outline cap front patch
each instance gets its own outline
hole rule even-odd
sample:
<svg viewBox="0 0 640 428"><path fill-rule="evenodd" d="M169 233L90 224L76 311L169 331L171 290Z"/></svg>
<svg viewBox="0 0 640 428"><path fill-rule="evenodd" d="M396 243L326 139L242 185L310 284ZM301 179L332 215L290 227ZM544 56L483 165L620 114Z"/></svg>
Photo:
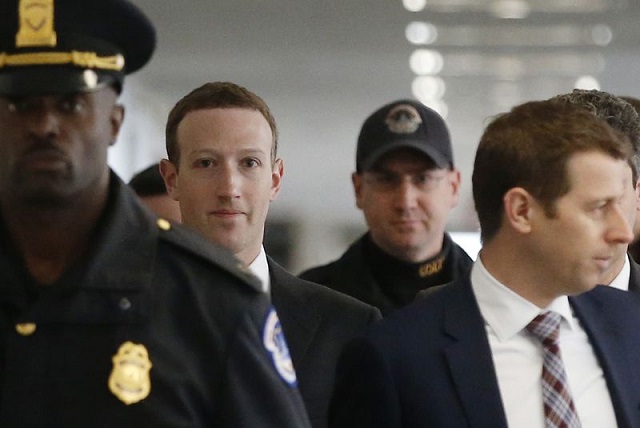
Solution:
<svg viewBox="0 0 640 428"><path fill-rule="evenodd" d="M398 134L411 134L417 131L422 121L422 119L416 108L408 104L400 104L391 109L388 113L385 119L385 122L390 132Z"/></svg>
<svg viewBox="0 0 640 428"><path fill-rule="evenodd" d="M19 29L16 35L16 47L41 46L55 46L57 41L56 34L54 30L54 7L53 0L20 0L19 7Z"/></svg>

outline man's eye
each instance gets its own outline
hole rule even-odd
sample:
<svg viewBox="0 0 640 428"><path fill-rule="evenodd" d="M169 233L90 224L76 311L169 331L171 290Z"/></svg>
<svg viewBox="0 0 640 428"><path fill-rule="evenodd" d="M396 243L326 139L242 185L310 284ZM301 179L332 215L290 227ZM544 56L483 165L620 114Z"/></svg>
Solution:
<svg viewBox="0 0 640 428"><path fill-rule="evenodd" d="M257 160L252 158L249 158L244 161L245 166L249 168L254 168L259 166L260 164L261 163Z"/></svg>
<svg viewBox="0 0 640 428"><path fill-rule="evenodd" d="M197 161L197 165L198 167L207 168L211 167L213 164L213 162L209 159L202 159Z"/></svg>
<svg viewBox="0 0 640 428"><path fill-rule="evenodd" d="M424 184L428 182L433 181L433 177L428 174L418 174L414 176L414 183L419 184Z"/></svg>
<svg viewBox="0 0 640 428"><path fill-rule="evenodd" d="M24 99L13 99L15 100L10 100L7 104L7 109L11 112L24 112L28 111L33 108L33 103L30 103L28 100Z"/></svg>
<svg viewBox="0 0 640 428"><path fill-rule="evenodd" d="M78 100L79 99L73 98L69 98L71 99L66 99L61 102L60 106L63 111L73 113L82 111L83 107L83 103Z"/></svg>
<svg viewBox="0 0 640 428"><path fill-rule="evenodd" d="M397 180L397 176L396 176L392 174L387 174L381 173L383 174L377 174L376 179L378 181L381 183L389 184L391 183L395 183Z"/></svg>

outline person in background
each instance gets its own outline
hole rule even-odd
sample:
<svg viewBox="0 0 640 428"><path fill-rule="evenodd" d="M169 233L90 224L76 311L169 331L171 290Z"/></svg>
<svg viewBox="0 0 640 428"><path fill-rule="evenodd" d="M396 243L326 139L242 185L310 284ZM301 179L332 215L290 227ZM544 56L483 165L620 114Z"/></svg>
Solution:
<svg viewBox="0 0 640 428"><path fill-rule="evenodd" d="M0 236L0 427L175 427L179 426L254 427L305 427L309 424L277 316L255 277L237 264L235 257L193 232L152 215L107 164L108 148L116 142L124 117L124 107L117 102L126 75L141 69L153 55L156 38L154 26L140 9L127 0L67 1L0 0Z"/></svg>
<svg viewBox="0 0 640 428"><path fill-rule="evenodd" d="M320 283L377 307L385 315L412 302L418 291L453 280L470 269L473 260L456 244L445 230L449 214L458 202L461 179L460 173L454 166L453 155L448 129L443 119L434 111L414 100L398 100L381 107L366 119L359 134L356 155L356 170L352 175L356 204L363 212L369 231L351 245L340 258L325 265L310 268L299 274L301 278Z"/></svg>
<svg viewBox="0 0 640 428"><path fill-rule="evenodd" d="M640 262L640 221L636 221L634 228L634 241L629 245L628 252L631 257L636 263ZM632 105L640 116L640 99L630 96L620 96L620 98ZM638 189L638 183L636 183L636 189ZM637 208L640 210L640 203ZM637 276L640 278L640 271ZM640 290L640 287L637 288Z"/></svg>
<svg viewBox="0 0 640 428"><path fill-rule="evenodd" d="M632 174L629 162L633 154L627 138L590 113L558 101L527 102L496 118L486 127L477 149L472 178L473 196L481 228L482 248L469 274L437 289L428 296L386 317L364 336L347 345L339 363L337 383L330 411L330 427L428 427L441 428L484 427L500 428L515 427L640 427L637 395L640 390L640 302L619 289L595 285L614 261L619 248L627 246L633 236L625 203Z"/></svg>
<svg viewBox="0 0 640 428"><path fill-rule="evenodd" d="M161 174L159 168L159 162L151 165L135 174L128 183L145 205L162 218L180 223L181 219L179 204L172 198L168 194Z"/></svg>
<svg viewBox="0 0 640 428"><path fill-rule="evenodd" d="M289 273L266 254L263 245L264 232L269 206L279 193L284 173L284 160L278 156L278 133L275 120L268 106L258 95L232 82L209 82L195 89L178 101L169 114L166 129L167 159L161 161L161 171L170 195L179 203L184 224L193 228L212 241L232 251L238 259L261 279L266 293L270 295L280 317L298 379L298 384L313 426L326 427L328 406L333 385L336 362L343 345L381 317L377 309L323 286L302 280Z"/></svg>
<svg viewBox="0 0 640 428"><path fill-rule="evenodd" d="M629 221L634 227L634 235L637 239L640 229L640 222L636 220L640 202L638 183L640 167L640 117L634 106L621 98L604 91L575 89L572 92L558 95L551 100L568 103L573 106L587 111L606 121L612 128L626 135L633 151L634 155L630 164L633 174L624 203L629 214ZM628 248L619 247L615 258L616 262L604 273L599 283L630 291L640 295L640 267L628 253Z"/></svg>

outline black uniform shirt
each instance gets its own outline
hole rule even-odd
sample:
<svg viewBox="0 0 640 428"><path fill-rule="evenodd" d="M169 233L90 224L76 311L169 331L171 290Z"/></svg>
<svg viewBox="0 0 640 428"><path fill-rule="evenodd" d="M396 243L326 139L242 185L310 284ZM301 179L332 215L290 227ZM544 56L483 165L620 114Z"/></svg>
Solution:
<svg viewBox="0 0 640 428"><path fill-rule="evenodd" d="M365 241L365 257L369 262L373 275L390 304L397 308L405 306L414 300L417 293L421 290L449 282L455 277L456 259L451 255L454 242L447 236L444 240L442 248L440 252L427 260L417 263L407 262L391 256L379 248L370 238Z"/></svg>
<svg viewBox="0 0 640 428"><path fill-rule="evenodd" d="M469 271L473 262L463 249L453 242L448 234L444 235L443 248L439 254L428 260L418 264L406 263L391 257L375 246L367 233L351 245L340 258L325 265L314 267L303 272L299 276L306 280L322 284L349 295L378 308L385 315L412 302L419 290L442 284L447 283Z"/></svg>

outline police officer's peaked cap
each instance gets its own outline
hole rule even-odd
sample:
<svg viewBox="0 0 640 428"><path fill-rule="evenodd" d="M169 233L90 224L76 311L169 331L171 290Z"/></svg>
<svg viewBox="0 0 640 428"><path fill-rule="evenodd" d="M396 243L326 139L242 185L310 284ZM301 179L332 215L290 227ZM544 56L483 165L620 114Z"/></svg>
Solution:
<svg viewBox="0 0 640 428"><path fill-rule="evenodd" d="M127 0L0 0L0 94L7 96L47 95L96 90L107 85L114 85L119 91L125 75L138 70L148 62L155 48L156 38L154 27L141 10Z"/></svg>

